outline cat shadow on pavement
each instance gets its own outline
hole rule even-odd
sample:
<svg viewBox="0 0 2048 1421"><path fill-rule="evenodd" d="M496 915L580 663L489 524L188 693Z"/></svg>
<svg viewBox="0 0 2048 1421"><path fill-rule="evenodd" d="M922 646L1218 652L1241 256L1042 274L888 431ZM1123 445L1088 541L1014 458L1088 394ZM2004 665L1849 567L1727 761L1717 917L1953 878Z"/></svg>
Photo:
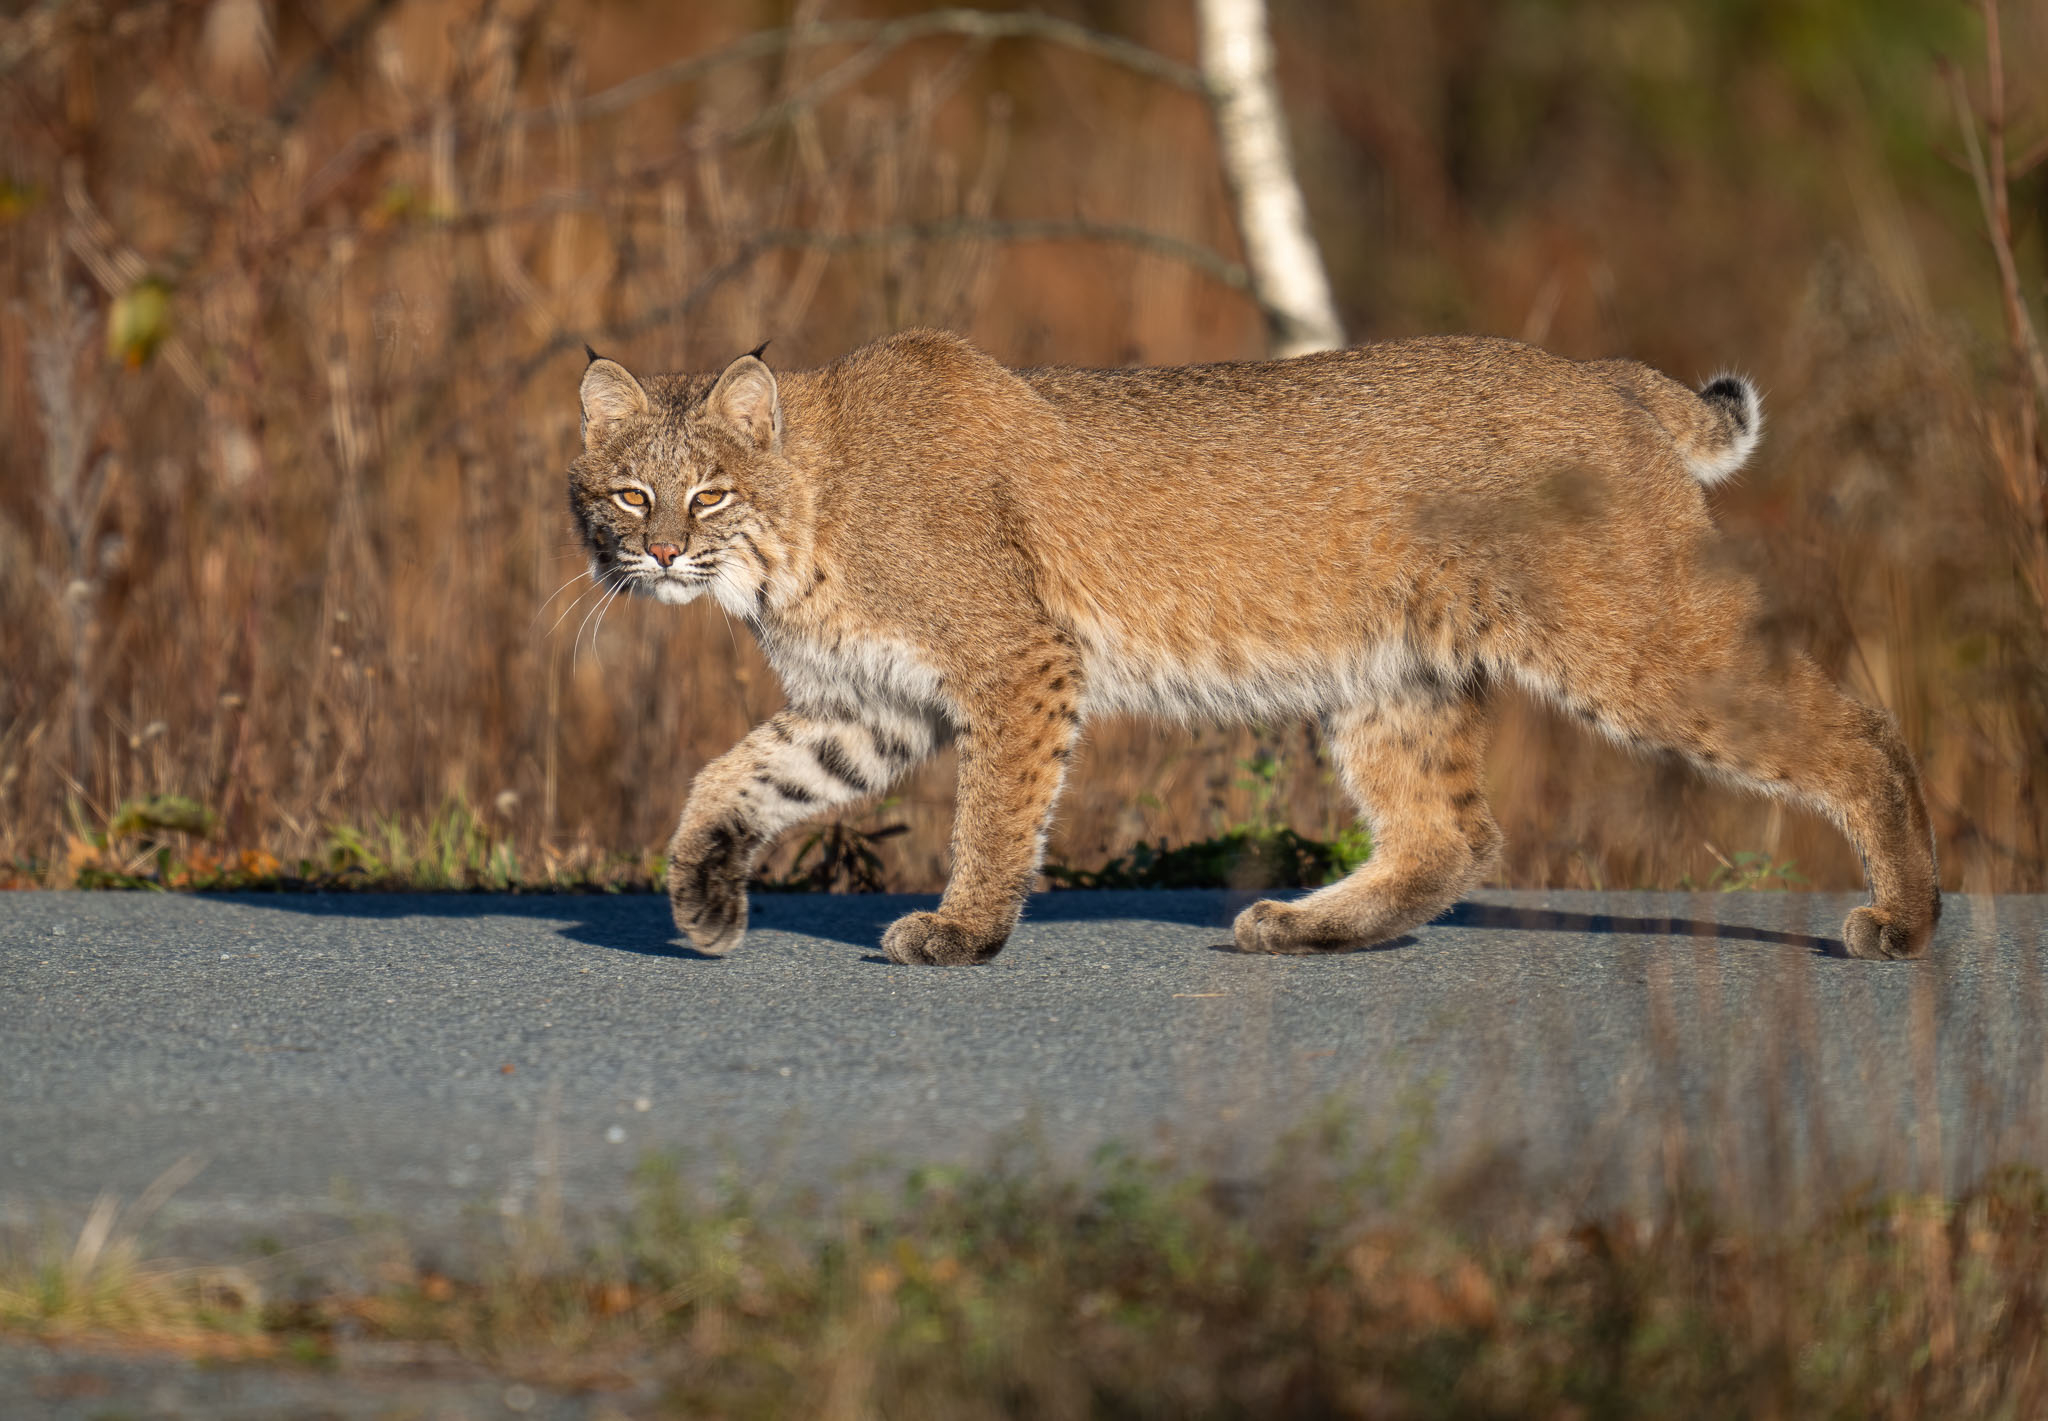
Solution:
<svg viewBox="0 0 2048 1421"><path fill-rule="evenodd" d="M586 945L637 954L711 963L722 959L699 952L678 938L665 897L650 893L598 894L512 894L456 891L404 893L334 892L219 895L244 905L316 918L386 921L407 918L473 921L488 918L519 918L549 922L563 938Z"/></svg>
<svg viewBox="0 0 2048 1421"><path fill-rule="evenodd" d="M677 936L665 897L657 894L312 893L223 895L250 906L314 917L383 920L409 917L459 919L510 917L549 920L567 940L614 951L709 964L725 960L698 952ZM1844 956L1843 945L1835 938L1691 918L1615 915L1464 901L1432 921L1431 927L1499 929L1538 933L1618 934L1746 942L1803 948L1819 956ZM1213 890L1048 891L1031 896L1022 925L1116 921L1147 921L1221 930L1226 938L1235 913L1259 897L1293 898L1298 894ZM875 952L886 927L904 913L936 907L936 895L754 894L751 899L750 933L790 932L866 949L873 961L886 961ZM1411 948L1422 941L1411 933L1366 949L1375 952ZM1235 951L1228 941L1210 943L1215 951Z"/></svg>
<svg viewBox="0 0 2048 1421"><path fill-rule="evenodd" d="M1459 903L1433 921L1431 926L1506 929L1530 932L1645 935L1658 937L1733 940L1804 948L1818 956L1846 956L1845 946L1838 939L1731 923L1672 917L1644 917L1575 912L1469 901Z"/></svg>
<svg viewBox="0 0 2048 1421"><path fill-rule="evenodd" d="M671 921L667 899L660 894L501 894L452 892L397 894L365 893L249 894L223 895L250 906L320 918L386 920L413 917L439 919L523 918L550 921L566 940L611 950L708 964L725 960L698 952L680 939ZM875 894L838 895L757 893L750 895L749 934L789 932L875 951L887 926L905 913L936 908L937 895ZM1058 891L1033 895L1026 908L1025 924L1142 920L1202 927L1227 927L1233 914L1256 895L1221 891L1162 892L1140 891Z"/></svg>

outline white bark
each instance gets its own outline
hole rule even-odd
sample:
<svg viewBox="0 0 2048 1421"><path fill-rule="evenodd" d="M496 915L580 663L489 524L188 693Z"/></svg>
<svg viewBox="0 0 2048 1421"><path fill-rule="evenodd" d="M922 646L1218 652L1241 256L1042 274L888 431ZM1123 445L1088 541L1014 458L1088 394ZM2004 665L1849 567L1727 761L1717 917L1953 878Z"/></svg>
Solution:
<svg viewBox="0 0 2048 1421"><path fill-rule="evenodd" d="M1305 203L1290 157L1276 82L1264 0L1197 0L1201 68L1209 88L1226 177L1236 205L1238 222L1254 293L1267 314L1270 353L1278 358L1340 347L1346 343L1326 271L1309 225Z"/></svg>

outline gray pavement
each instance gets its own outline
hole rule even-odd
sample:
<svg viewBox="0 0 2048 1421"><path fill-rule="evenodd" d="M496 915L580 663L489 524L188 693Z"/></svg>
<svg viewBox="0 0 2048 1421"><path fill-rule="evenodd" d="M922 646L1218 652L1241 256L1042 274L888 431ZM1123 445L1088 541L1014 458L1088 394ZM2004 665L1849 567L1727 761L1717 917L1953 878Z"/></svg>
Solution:
<svg viewBox="0 0 2048 1421"><path fill-rule="evenodd" d="M1997 1160L2042 1157L2046 898L1951 898L1931 963L1867 965L1838 956L1844 895L1487 893L1413 936L1373 951L1318 959L1246 958L1224 950L1240 895L1188 893L1041 894L1005 954L983 969L898 968L874 950L883 924L924 898L757 899L753 933L734 957L705 961L675 944L655 897L0 895L0 1225L73 1224L102 1189L132 1199L181 1158L201 1165L158 1215L158 1235L188 1253L312 1244L394 1218L429 1242L559 1196L573 1214L621 1207L636 1163L656 1151L708 1172L730 1164L762 1184L830 1185L861 1160L975 1162L998 1140L1024 1138L1065 1164L1112 1138L1228 1172L1257 1169L1280 1134L1339 1101L1371 1136L1411 1132L1443 1168L1474 1165L1581 1200L1623 1198L1657 1184L1675 1124L1715 1169L1748 1169L1767 1194L1821 1182L1957 1182Z"/></svg>

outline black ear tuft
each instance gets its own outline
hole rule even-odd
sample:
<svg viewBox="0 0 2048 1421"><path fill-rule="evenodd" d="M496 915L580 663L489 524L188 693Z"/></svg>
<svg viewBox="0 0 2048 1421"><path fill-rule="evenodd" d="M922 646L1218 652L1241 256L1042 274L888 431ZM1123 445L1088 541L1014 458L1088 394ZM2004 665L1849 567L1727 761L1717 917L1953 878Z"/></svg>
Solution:
<svg viewBox="0 0 2048 1421"><path fill-rule="evenodd" d="M748 353L749 357L756 359L760 359L763 353L772 341L771 338L762 342Z"/></svg>
<svg viewBox="0 0 2048 1421"><path fill-rule="evenodd" d="M594 364L597 360L601 358L586 341L583 345L587 359L587 365Z"/></svg>

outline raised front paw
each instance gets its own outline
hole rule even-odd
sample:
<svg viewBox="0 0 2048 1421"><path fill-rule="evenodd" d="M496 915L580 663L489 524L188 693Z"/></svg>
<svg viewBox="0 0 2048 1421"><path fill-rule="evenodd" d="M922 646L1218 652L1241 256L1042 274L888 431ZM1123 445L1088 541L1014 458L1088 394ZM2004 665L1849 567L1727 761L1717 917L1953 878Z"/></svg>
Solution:
<svg viewBox="0 0 2048 1421"><path fill-rule="evenodd" d="M987 962L999 953L1007 941L1008 929L993 935L986 931L977 932L932 912L916 912L899 919L886 931L882 940L882 951L891 961L902 964L969 965Z"/></svg>
<svg viewBox="0 0 2048 1421"><path fill-rule="evenodd" d="M668 888L675 924L699 952L716 956L730 952L744 937L748 914L745 886L745 857L734 844L715 834L679 836L671 848L668 871Z"/></svg>

